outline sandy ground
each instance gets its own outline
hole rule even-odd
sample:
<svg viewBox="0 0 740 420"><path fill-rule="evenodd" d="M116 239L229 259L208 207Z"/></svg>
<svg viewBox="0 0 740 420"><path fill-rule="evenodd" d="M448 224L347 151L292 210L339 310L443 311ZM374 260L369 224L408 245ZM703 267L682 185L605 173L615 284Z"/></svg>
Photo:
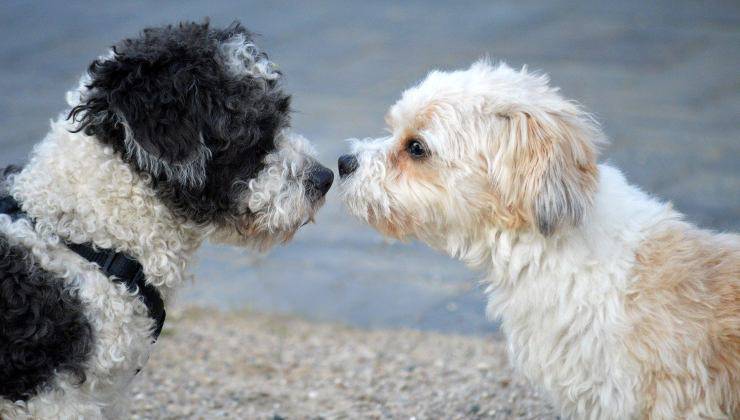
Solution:
<svg viewBox="0 0 740 420"><path fill-rule="evenodd" d="M218 313L201 309L188 309L171 315L149 364L136 380L132 390L134 418L233 418L296 419L378 418L419 419L434 418L457 419L554 418L552 408L520 377L512 373L501 336L469 337L405 330L361 330L334 324L316 324L294 318L245 312Z"/></svg>

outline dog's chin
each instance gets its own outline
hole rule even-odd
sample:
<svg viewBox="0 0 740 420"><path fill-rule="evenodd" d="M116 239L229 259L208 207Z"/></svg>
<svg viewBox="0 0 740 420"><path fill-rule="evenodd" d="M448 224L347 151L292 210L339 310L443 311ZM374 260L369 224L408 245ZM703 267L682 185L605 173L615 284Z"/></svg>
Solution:
<svg viewBox="0 0 740 420"><path fill-rule="evenodd" d="M350 202L346 201L344 203L349 212L357 218L375 229L384 236L403 241L409 240L415 235L413 227L413 223L409 223L411 219L391 210L382 214L372 206L360 206L354 205Z"/></svg>
<svg viewBox="0 0 740 420"><path fill-rule="evenodd" d="M290 221L286 221L279 226L275 226L259 222L266 220L267 216L258 214L247 217L234 219L218 229L210 237L211 242L249 248L265 252L274 246L289 242L302 227L315 222L315 216L319 209L325 203L323 197L314 203L307 213Z"/></svg>
<svg viewBox="0 0 740 420"><path fill-rule="evenodd" d="M230 226L219 229L210 237L210 241L216 243L248 248L263 252L268 250L276 245L285 243L291 240L299 228L304 224L298 224L292 227L276 230L263 229L249 224L242 224L236 223Z"/></svg>
<svg viewBox="0 0 740 420"><path fill-rule="evenodd" d="M396 220L383 218L384 219L371 219L368 223L384 236L402 241L407 241L415 235L411 228L407 223L403 223Z"/></svg>

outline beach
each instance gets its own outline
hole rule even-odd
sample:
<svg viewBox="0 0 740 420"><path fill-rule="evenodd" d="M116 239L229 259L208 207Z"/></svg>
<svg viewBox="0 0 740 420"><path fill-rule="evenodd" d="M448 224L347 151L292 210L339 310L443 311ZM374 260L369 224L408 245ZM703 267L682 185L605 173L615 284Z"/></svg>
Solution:
<svg viewBox="0 0 740 420"><path fill-rule="evenodd" d="M555 418L552 408L521 376L513 372L506 355L506 345L500 335L480 336L464 336L400 329L383 329L367 331L331 323L313 323L292 317L244 311L221 312L188 307L170 316L147 366L137 377L130 392L133 418L167 418L332 419L424 419L433 418L460 419Z"/></svg>

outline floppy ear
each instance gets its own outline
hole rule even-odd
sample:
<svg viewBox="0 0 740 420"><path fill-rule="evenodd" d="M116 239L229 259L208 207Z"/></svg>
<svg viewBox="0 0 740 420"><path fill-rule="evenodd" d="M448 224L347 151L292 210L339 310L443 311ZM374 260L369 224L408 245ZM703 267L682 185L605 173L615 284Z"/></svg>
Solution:
<svg viewBox="0 0 740 420"><path fill-rule="evenodd" d="M198 158L201 147L201 116L198 108L197 91L197 82L189 72L170 68L159 68L143 63L122 81L118 87L109 93L110 110L117 113L126 130L126 139L128 148L133 148L139 160L143 158L142 154L149 154L148 158L160 160L169 165L184 165Z"/></svg>
<svg viewBox="0 0 740 420"><path fill-rule="evenodd" d="M524 112L515 112L506 116L508 133L503 136L508 137L502 145L507 156L511 172L510 201L515 200L530 222L545 236L551 235L561 226L567 224L574 226L580 222L586 210L592 202L597 183L598 171L596 162L597 152L596 147L601 138L600 131L589 118L575 108L572 112L566 111L536 115Z"/></svg>
<svg viewBox="0 0 740 420"><path fill-rule="evenodd" d="M78 123L77 131L84 130L86 134L96 136L136 162L139 167L156 176L163 174L169 179L175 179L185 184L200 185L204 179L208 148L203 144L202 133L204 114L202 102L198 94L198 76L185 60L159 59L143 56L126 56L115 53L109 57L94 61L88 68L89 81L82 89L78 104L71 111L69 117Z"/></svg>

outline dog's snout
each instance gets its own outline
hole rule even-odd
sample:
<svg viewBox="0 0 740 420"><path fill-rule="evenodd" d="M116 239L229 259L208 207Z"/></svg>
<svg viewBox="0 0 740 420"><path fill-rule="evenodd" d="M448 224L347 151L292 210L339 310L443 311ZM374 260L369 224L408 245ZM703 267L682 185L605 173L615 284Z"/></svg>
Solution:
<svg viewBox="0 0 740 420"><path fill-rule="evenodd" d="M334 173L329 169L321 165L317 165L310 172L306 180L310 188L320 195L318 197L322 197L329 191L334 179Z"/></svg>
<svg viewBox="0 0 740 420"><path fill-rule="evenodd" d="M356 170L358 166L358 161L355 155L346 154L339 157L338 160L338 167L339 173L342 178L350 174Z"/></svg>

